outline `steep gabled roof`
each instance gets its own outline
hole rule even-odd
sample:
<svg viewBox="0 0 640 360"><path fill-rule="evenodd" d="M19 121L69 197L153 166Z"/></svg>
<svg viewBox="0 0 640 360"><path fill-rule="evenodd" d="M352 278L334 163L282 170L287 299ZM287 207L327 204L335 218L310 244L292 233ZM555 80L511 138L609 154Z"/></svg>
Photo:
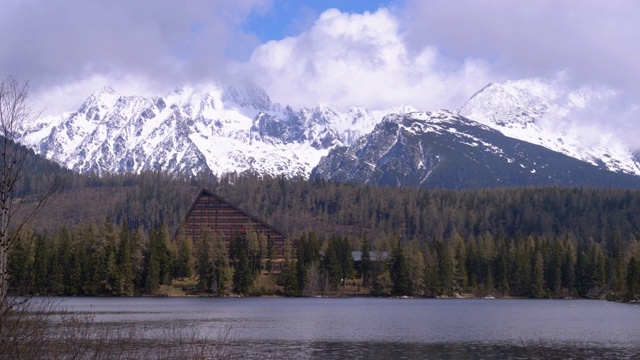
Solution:
<svg viewBox="0 0 640 360"><path fill-rule="evenodd" d="M232 203L212 192L208 190L203 188L198 195L187 213L183 221L175 232L174 237L178 235L182 227L193 211L201 197L206 196L212 197L221 202L232 208L257 223L275 232L284 238L288 237L284 233L266 222L260 219L244 210Z"/></svg>

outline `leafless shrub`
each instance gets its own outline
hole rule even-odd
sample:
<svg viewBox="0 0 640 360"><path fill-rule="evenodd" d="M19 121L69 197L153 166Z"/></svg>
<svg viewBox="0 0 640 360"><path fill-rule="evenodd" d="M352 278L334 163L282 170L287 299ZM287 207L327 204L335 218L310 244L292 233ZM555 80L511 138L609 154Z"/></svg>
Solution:
<svg viewBox="0 0 640 360"><path fill-rule="evenodd" d="M227 359L237 357L234 348L233 324L228 324L219 330L216 337L201 334L194 328L176 327L158 332L133 324L127 324L123 326L100 322L96 322L92 314L74 314L59 310L54 300L34 301L27 299L10 299L11 303L0 315L0 359L165 359L169 358L190 359Z"/></svg>

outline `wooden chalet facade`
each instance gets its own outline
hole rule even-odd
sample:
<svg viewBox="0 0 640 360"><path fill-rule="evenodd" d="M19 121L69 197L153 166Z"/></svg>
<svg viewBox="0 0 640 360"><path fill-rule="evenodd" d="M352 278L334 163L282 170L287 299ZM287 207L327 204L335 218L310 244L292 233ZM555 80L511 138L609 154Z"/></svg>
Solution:
<svg viewBox="0 0 640 360"><path fill-rule="evenodd" d="M228 250L230 244L239 233L254 232L273 246L273 259L276 263L284 258L286 237L284 234L265 222L234 205L204 188L199 194L187 214L184 221L178 229L175 235L177 238L190 237L195 245L199 244L203 235L208 234L222 238Z"/></svg>

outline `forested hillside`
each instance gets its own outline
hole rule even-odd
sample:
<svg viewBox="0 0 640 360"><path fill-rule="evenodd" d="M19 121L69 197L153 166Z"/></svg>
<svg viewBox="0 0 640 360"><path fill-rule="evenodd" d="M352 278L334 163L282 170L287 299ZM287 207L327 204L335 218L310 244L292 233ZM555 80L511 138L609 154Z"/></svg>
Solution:
<svg viewBox="0 0 640 360"><path fill-rule="evenodd" d="M149 230L164 224L174 229L182 219L201 188L205 187L294 237L312 230L322 237L336 234L354 237L365 235L374 240L395 234L404 242L414 240L421 242L434 239L449 239L454 232L464 236L480 236L487 232L497 237L540 236L550 237L567 235L581 242L590 240L604 241L614 236L631 237L640 234L640 190L568 188L557 187L456 190L397 188L263 177L229 175L219 179L213 178L197 179L177 178L161 173L146 173L139 175L115 175L101 178L75 175L68 175L64 187L51 205L42 212L31 227L53 230L63 225L100 224L107 219L119 224L126 220L130 228L142 227ZM25 206L29 204L27 194Z"/></svg>
<svg viewBox="0 0 640 360"><path fill-rule="evenodd" d="M206 187L285 232L295 241L314 238L312 248L325 250L324 258L301 250L296 279L279 279L289 294L308 294L342 286L337 280L354 276L352 260L343 254L367 246L372 251L390 256L382 263L373 263L358 272L374 294L432 296L466 292L520 296L635 296L634 284L640 280L637 261L640 257L640 190L543 187L464 190L397 188L250 176L229 175L222 178L177 178L153 172L139 175L116 175L98 178L67 174L65 185L53 204L45 209L13 252L13 269L21 269L21 275L14 274L12 285L29 284L24 290L56 294L118 294L153 293L159 284L168 282L184 264L195 274L198 269L198 254L184 250L186 245L173 243L170 237L201 187ZM93 279L88 291L76 285L73 274L57 275L61 285L35 285L32 281L43 278L36 272L51 273L57 265L62 273L74 268L77 274L90 274L82 264L106 264L102 280ZM143 279L151 263L161 267L154 276L151 288ZM126 283L117 273L118 264L126 264ZM72 261L74 254L96 257ZM323 284L309 285L309 273L314 280ZM186 248L197 249L199 244L190 244ZM30 193L25 190L25 206ZM153 247L149 239L159 239ZM182 252L182 265L176 263ZM38 249L49 255L37 255ZM46 258L46 266L38 261Z"/></svg>

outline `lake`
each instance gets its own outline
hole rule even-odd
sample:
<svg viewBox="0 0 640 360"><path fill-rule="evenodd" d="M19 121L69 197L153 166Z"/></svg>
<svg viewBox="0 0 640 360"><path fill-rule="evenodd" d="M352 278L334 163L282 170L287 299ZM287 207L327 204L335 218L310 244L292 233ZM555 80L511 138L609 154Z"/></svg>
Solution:
<svg viewBox="0 0 640 360"><path fill-rule="evenodd" d="M158 340L171 336L167 329L187 329L198 336L214 341L228 330L234 355L247 358L417 359L422 358L457 359L506 358L640 358L640 305L590 300L474 299L395 299L373 298L56 298L59 307L76 314L91 314L98 325L119 328L135 325Z"/></svg>

